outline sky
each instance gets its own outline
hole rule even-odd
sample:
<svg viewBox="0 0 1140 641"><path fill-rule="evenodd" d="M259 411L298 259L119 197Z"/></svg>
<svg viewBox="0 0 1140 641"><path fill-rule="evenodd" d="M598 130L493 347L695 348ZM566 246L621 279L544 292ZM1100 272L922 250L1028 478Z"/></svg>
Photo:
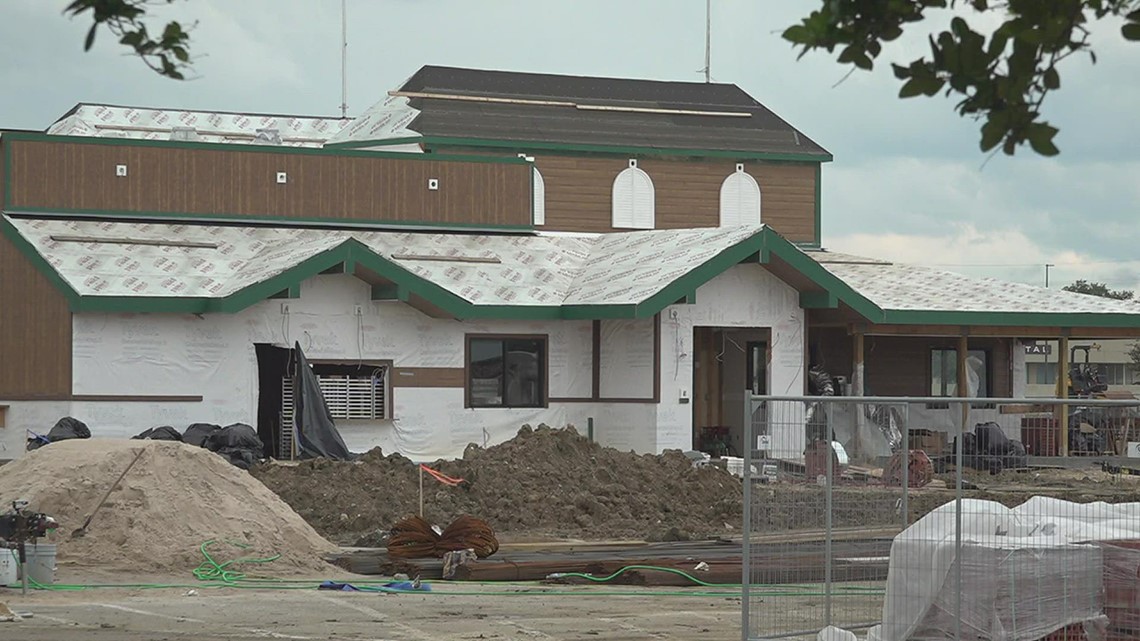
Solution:
<svg viewBox="0 0 1140 641"><path fill-rule="evenodd" d="M1056 140L1062 155L1046 160L1026 148L1013 157L983 155L978 146L978 122L958 117L949 98L900 100L888 62L908 62L926 52L926 32L918 31L888 45L874 71L850 74L825 52L799 56L779 33L808 13L818 0L712 0L712 80L738 85L831 152L836 159L823 167L823 245L832 250L1041 285L1049 262L1052 287L1082 278L1140 291L1140 236L1133 222L1140 205L1140 46L1121 39L1118 24L1100 24L1092 31L1098 62L1075 56L1062 63L1062 89L1047 99L1044 116L1061 131ZM341 1L337 0L185 0L156 3L154 30L172 18L191 24L195 68L192 80L180 82L158 77L102 30L91 52L82 51L89 20L64 16L67 0L0 0L0 128L44 129L79 101L153 107L337 116L341 102ZM705 6L704 0L348 0L348 104L350 117L370 107L425 64L567 74L692 81L703 81ZM925 29L943 25L949 16L940 13ZM978 29L986 24L979 15L965 16Z"/></svg>

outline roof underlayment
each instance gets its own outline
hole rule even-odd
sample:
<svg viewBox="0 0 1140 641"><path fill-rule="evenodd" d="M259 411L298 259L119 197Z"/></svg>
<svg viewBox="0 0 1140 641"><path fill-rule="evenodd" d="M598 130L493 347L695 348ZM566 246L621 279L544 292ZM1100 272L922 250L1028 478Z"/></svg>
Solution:
<svg viewBox="0 0 1140 641"><path fill-rule="evenodd" d="M189 142L200 142L242 144L272 144L267 138L258 139L259 130L276 130L281 146L296 147L320 147L349 123L349 119L256 114L208 111L172 110L93 104L80 104L46 130L47 134L66 136L104 137L149 140L166 140L177 139ZM178 133L182 138L171 138L177 128L193 128L193 132Z"/></svg>
<svg viewBox="0 0 1140 641"><path fill-rule="evenodd" d="M457 317L525 316L549 318L578 318L652 314L693 294L700 285L741 261L764 262L778 258L812 283L813 291L825 291L873 323L1013 324L1063 326L1140 327L1140 302L1120 301L823 251L799 249L763 226L644 231L602 234L491 235L142 222L117 222L43 217L3 216L0 228L67 293L76 310L193 311L235 311L298 285L308 277L343 265L375 284L395 284L403 301L410 293ZM179 303L199 301L197 308Z"/></svg>

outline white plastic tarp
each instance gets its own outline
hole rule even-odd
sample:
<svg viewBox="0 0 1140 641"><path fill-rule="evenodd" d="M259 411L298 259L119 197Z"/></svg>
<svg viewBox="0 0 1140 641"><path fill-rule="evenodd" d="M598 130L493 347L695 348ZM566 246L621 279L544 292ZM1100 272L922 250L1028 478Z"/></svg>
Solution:
<svg viewBox="0 0 1140 641"><path fill-rule="evenodd" d="M1107 541L1140 540L1140 504L1077 504L1045 497L1035 497L1013 509L994 502L969 499L962 500L962 554L956 550L956 504L952 502L938 508L899 534L892 545L881 627L874 630L874 636L883 641L923 641L949 638L955 632L957 605L957 564L962 567L962 639L1005 641L1034 641L1068 625L1104 620L1102 590L1104 572L1103 551L1096 543Z"/></svg>

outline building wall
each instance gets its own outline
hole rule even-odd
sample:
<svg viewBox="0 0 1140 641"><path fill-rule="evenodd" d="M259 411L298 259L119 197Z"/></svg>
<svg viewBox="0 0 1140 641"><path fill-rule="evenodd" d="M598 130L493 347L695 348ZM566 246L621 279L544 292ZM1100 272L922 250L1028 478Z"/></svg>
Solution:
<svg viewBox="0 0 1140 641"><path fill-rule="evenodd" d="M1101 374L1112 391L1130 392L1140 397L1140 369L1133 365L1129 352L1136 341L1129 339L1084 340L1070 339L1069 346L1100 346L1090 351L1089 361L1101 367ZM1058 367L1058 341L1026 341L1026 344L1044 344L1049 346L1050 351L1049 355L1035 354L1024 354L1024 349L1019 347L1026 363L1021 382L1024 386L1026 395L1033 397L1055 397L1056 368ZM1083 353L1077 352L1077 361L1083 363L1084 359Z"/></svg>
<svg viewBox="0 0 1140 641"><path fill-rule="evenodd" d="M761 265L746 264L734 267L697 290L695 305L677 305L668 307L662 314L661 349L661 402L657 409L658 449L690 449L693 433L694 327L747 328L770 328L771 356L769 371L771 393L777 395L802 394L804 387L804 311L799 307L797 291L767 272ZM773 433L774 456L800 458L804 446L802 430Z"/></svg>
<svg viewBox="0 0 1140 641"><path fill-rule="evenodd" d="M931 349L956 349L957 338L900 337L890 336L870 336L865 339L866 394L881 396L931 396ZM1006 396L1012 393L1011 358L1011 341L1007 339L983 338L974 338L969 341L970 349L983 349L989 351L989 367L991 396Z"/></svg>
<svg viewBox="0 0 1140 641"><path fill-rule="evenodd" d="M0 233L0 404L14 400L33 398L50 399L67 398L70 393L71 371L71 313L66 299L55 287L12 243L4 234Z"/></svg>
<svg viewBox="0 0 1140 641"><path fill-rule="evenodd" d="M526 164L445 161L415 153L399 158L309 153L288 148L258 151L250 147L219 145L217 149L187 145L125 144L120 140L95 139L80 141L5 140L11 156L9 206L19 209L106 211L342 219L352 221L529 226L531 222L531 167ZM126 164L128 176L116 177L116 165ZM278 185L276 172L287 172L287 183ZM438 179L438 190L428 190L428 180Z"/></svg>

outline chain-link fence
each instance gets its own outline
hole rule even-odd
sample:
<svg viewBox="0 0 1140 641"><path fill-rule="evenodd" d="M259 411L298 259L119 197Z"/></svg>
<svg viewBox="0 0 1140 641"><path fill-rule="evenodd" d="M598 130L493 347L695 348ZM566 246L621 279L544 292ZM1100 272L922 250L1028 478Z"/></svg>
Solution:
<svg viewBox="0 0 1140 641"><path fill-rule="evenodd" d="M743 639L867 639L871 641L983 640L1004 641L1120 641L1140 638L1140 400L1066 399L987 399L751 396L747 399L745 441L753 445L745 463Z"/></svg>

